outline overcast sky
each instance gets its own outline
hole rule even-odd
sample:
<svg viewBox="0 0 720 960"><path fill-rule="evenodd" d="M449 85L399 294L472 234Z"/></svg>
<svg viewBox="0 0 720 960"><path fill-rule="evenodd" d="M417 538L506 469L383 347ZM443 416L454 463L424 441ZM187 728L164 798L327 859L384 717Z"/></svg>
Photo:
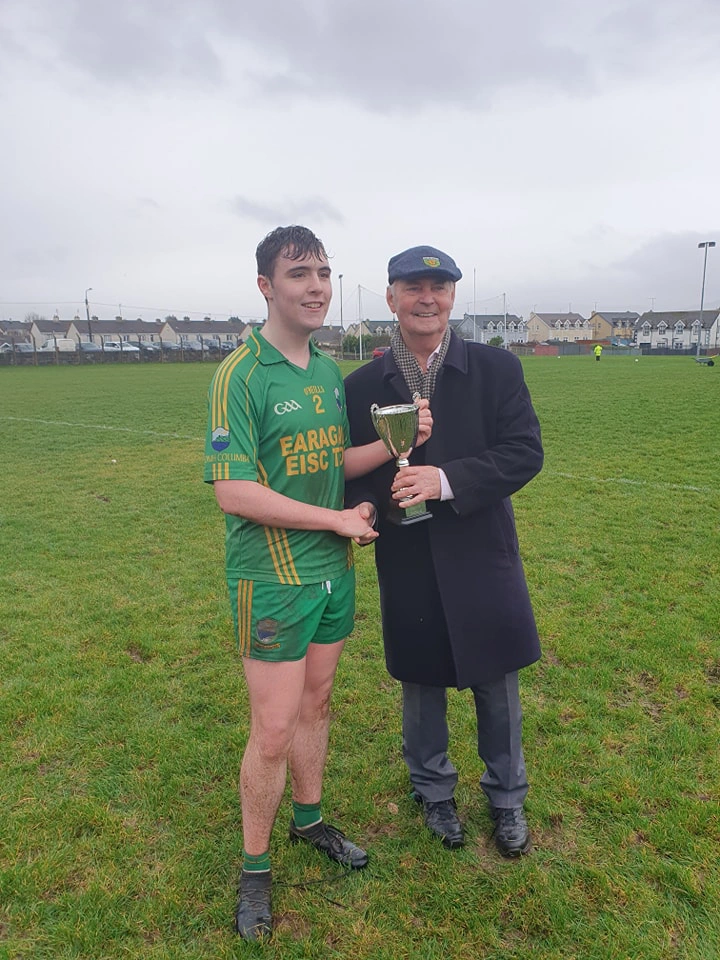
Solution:
<svg viewBox="0 0 720 960"><path fill-rule="evenodd" d="M698 309L704 259L698 241L718 240L707 263L706 307L720 303L720 0L504 0L259 0L0 0L0 318L22 319L31 310L68 317L81 308L87 287L92 312L103 318L166 315L263 317L264 303L255 284L254 251L259 240L277 224L304 223L324 240L336 279L342 272L344 324L357 318L359 285L364 316L381 319L387 259L407 246L430 243L451 253L463 271L454 312L501 312L503 291L512 313L607 310ZM338 283L328 321L340 322Z"/></svg>

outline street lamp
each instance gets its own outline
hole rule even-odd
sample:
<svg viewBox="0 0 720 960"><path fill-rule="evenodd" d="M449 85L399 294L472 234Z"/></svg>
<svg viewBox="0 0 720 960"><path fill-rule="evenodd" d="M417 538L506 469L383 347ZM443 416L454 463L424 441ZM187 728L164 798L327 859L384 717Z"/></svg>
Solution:
<svg viewBox="0 0 720 960"><path fill-rule="evenodd" d="M340 340L340 360L344 359L343 352L344 327L343 324L343 290L342 288L343 274L339 274L338 277L339 281L340 299L340 327L341 331Z"/></svg>
<svg viewBox="0 0 720 960"><path fill-rule="evenodd" d="M85 291L85 296L84 300L86 309L86 314L89 340L92 342L93 338L90 317L89 310L88 297L88 293L94 288L87 288Z"/></svg>
<svg viewBox="0 0 720 960"><path fill-rule="evenodd" d="M704 249L704 259L701 294L700 313L700 324L698 333L698 337L696 357L699 358L700 354L700 343L702 334L703 322L704 293L706 270L708 248L717 246L714 240L698 243L698 249Z"/></svg>
<svg viewBox="0 0 720 960"><path fill-rule="evenodd" d="M503 337L503 348L508 350L507 333L507 312L506 295L507 294L503 293L503 314L504 318Z"/></svg>

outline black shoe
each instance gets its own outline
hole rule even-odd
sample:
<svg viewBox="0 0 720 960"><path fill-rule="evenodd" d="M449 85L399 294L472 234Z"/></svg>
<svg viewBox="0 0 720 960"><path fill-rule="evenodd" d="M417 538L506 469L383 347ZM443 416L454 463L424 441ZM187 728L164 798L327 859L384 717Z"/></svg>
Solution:
<svg viewBox="0 0 720 960"><path fill-rule="evenodd" d="M289 837L292 842L305 841L311 844L324 853L333 860L347 867L354 869L364 868L368 862L368 853L347 839L340 830L322 821L302 829L296 827L295 822L291 820L289 831Z"/></svg>
<svg viewBox="0 0 720 960"><path fill-rule="evenodd" d="M250 941L256 941L265 937L269 938L272 932L271 895L271 876L270 871L255 872L242 871L239 886L239 898L235 915L235 930L243 938Z"/></svg>
<svg viewBox="0 0 720 960"><path fill-rule="evenodd" d="M441 839L444 846L449 849L457 849L464 845L464 831L456 812L456 803L453 797L447 800L434 802L424 800L417 791L413 791L413 799L418 803L423 803L424 821L429 830Z"/></svg>
<svg viewBox="0 0 720 960"><path fill-rule="evenodd" d="M500 808L490 806L490 813L496 824L494 834L496 846L501 854L506 857L517 857L528 852L531 846L531 840L527 822L522 807Z"/></svg>

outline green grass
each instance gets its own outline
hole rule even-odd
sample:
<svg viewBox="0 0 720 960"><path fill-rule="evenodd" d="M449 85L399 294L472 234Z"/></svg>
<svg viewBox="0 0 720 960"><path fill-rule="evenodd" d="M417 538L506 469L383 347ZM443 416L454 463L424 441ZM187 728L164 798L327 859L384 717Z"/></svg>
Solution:
<svg viewBox="0 0 720 960"><path fill-rule="evenodd" d="M241 845L236 779L247 728L247 701L233 641L223 576L223 524L210 489L200 481L209 364L0 369L0 455L4 478L0 538L0 958L153 958L307 957L582 960L720 957L720 848L719 449L720 374L684 358L530 358L523 364L543 428L547 457L545 471L514 499L524 557L544 645L544 660L522 673L526 755L532 787L527 806L535 841L534 854L509 864L494 852L489 817L477 784L482 769L473 747L473 713L468 695L451 695L452 755L460 771L458 799L470 843L450 854L423 831L400 757L399 686L384 673L372 552L359 550L358 626L341 662L334 700L324 811L370 849L369 869L331 883L309 883L338 873L310 851L287 843L288 801L281 808L272 843L277 933L263 948L240 943L230 930Z"/></svg>

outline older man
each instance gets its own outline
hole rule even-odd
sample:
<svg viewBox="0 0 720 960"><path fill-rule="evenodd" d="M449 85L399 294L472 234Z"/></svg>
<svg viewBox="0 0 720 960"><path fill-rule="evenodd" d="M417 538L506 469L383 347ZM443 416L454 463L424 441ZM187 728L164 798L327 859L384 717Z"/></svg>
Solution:
<svg viewBox="0 0 720 960"><path fill-rule="evenodd" d="M526 387L520 362L508 351L460 340L448 326L460 272L452 257L430 246L405 250L389 260L387 302L398 323L389 351L348 376L346 389L352 444L368 444L374 435L369 406L408 403L416 392L429 400L434 423L431 438L411 454L409 466L397 471L391 462L347 486L347 505L372 504L377 510L376 562L379 581L386 660L389 673L403 684L403 750L416 800L423 804L425 824L450 848L461 847L465 839L453 797L458 775L448 756L447 687L471 688L477 716L478 753L486 766L480 784L489 802L497 847L504 856L518 856L530 849L530 836L523 806L528 789L522 746L518 670L540 658L539 641L519 552L510 497L540 471L543 460L539 425ZM405 526L397 522L402 510L425 501L432 518Z"/></svg>

